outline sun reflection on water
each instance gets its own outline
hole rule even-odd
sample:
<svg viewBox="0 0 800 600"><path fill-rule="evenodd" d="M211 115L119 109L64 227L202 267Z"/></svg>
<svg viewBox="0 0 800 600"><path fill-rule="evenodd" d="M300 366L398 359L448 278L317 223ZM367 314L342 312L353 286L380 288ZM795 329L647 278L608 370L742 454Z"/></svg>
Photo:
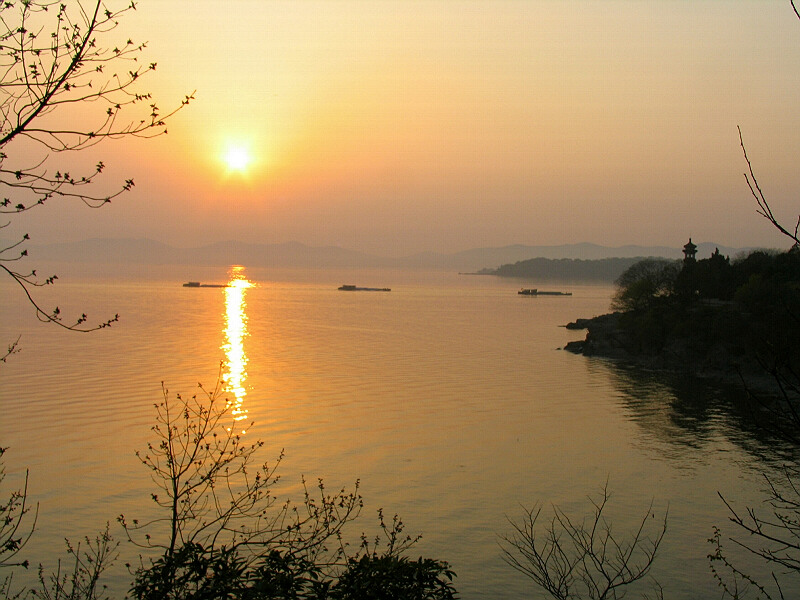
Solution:
<svg viewBox="0 0 800 600"><path fill-rule="evenodd" d="M244 384L247 377L246 366L248 361L244 346L244 339L247 335L246 292L253 284L246 279L243 266L233 266L230 270L230 277L225 292L225 339L222 348L226 356L224 377L227 391L231 394L232 414L235 422L247 420L247 411L244 406L244 399L247 392Z"/></svg>

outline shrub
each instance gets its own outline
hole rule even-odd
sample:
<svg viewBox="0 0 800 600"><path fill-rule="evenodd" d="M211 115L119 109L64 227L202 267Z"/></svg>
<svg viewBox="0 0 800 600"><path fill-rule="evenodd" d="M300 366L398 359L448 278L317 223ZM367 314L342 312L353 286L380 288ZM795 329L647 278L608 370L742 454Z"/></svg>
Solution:
<svg viewBox="0 0 800 600"><path fill-rule="evenodd" d="M657 299L671 295L680 270L680 265L679 261L655 258L647 258L636 263L623 272L615 283L617 289L613 297L611 306L615 310L627 311L642 310L651 307Z"/></svg>

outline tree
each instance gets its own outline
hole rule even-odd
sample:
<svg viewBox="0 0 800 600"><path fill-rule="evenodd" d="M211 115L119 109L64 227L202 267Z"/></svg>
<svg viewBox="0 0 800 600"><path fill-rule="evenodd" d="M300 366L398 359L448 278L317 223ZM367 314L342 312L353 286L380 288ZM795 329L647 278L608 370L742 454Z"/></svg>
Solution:
<svg viewBox="0 0 800 600"><path fill-rule="evenodd" d="M149 93L139 90L140 79L156 69L156 63L142 63L139 58L147 45L130 39L113 42L111 38L124 14L137 8L133 1L124 8L110 10L100 1L14 0L0 3L0 213L8 219L0 224L0 232L22 213L58 201L78 201L91 208L100 208L134 187L134 179L127 179L111 189L98 190L95 185L106 167L102 160L76 174L65 155L87 149L107 140L134 137L151 137L166 133L166 121L193 98L190 94L173 110L163 114ZM17 283L39 319L75 331L89 331L105 327L118 319L118 315L94 325L89 324L85 313L73 320L65 320L59 308L45 309L35 297L35 288L52 284L57 276L41 277L35 271L17 267L27 256L28 233L14 241L0 248L0 271ZM10 344L1 361L17 350L18 339Z"/></svg>
<svg viewBox="0 0 800 600"><path fill-rule="evenodd" d="M741 598L747 586L754 587L760 596L768 598L784 598L783 580L788 577L800 578L800 469L795 461L785 465L781 477L764 476L766 486L764 503L760 509L749 507L737 509L727 499L719 495L729 512L729 520L745 538L729 537L729 541L762 560L771 571L772 584L769 589L765 583L732 562L723 548L720 530L716 527L710 542L713 548L709 556L712 572L726 595L732 598ZM776 385L777 395L764 395L746 385L748 394L754 405L754 417L776 434L796 447L800 447L800 367L797 349L797 329L800 325L800 293L794 281L777 292L775 286L768 290L772 304L781 311L779 318L783 320L781 329L789 332L788 343L781 347L770 340L771 351L769 358L761 358L762 367ZM776 217L756 176L745 145L741 129L737 127L746 169L744 177L757 206L755 211L792 242L792 250L774 258L778 275L772 278L780 280L787 268L796 272L797 253L800 249L800 215L792 229L783 225ZM765 288L764 281L752 277L746 287L740 290L739 296L754 295L754 288ZM765 312L777 312L761 301L759 309ZM800 21L800 14L794 0L790 1L794 14ZM759 255L752 258L764 264L770 257Z"/></svg>
<svg viewBox="0 0 800 600"><path fill-rule="evenodd" d="M454 575L446 563L422 557L414 561L402 556L389 554L380 556L364 555L359 558L348 561L347 569L339 576L331 589L330 600L360 600L364 599L387 600L453 600L458 597L452 583Z"/></svg>
<svg viewBox="0 0 800 600"><path fill-rule="evenodd" d="M145 523L122 516L118 519L130 541L148 553L133 570L132 597L144 600L192 600L224 598L360 598L363 591L380 589L379 580L392 586L383 587L382 598L454 599L451 581L453 574L446 563L429 559L409 560L402 555L417 539L402 535L403 523L396 516L388 525L379 510L381 534L372 541L362 534L359 548L348 549L343 529L360 514L362 503L357 481L353 491L328 492L320 479L314 492L304 484L303 502L279 501L273 491L282 454L273 464L256 462L263 441L248 441L249 434L238 429L219 384L187 399L163 389L163 400L156 405L155 441L137 455L159 490L151 496L161 515Z"/></svg>
<svg viewBox="0 0 800 600"><path fill-rule="evenodd" d="M146 523L119 517L129 540L144 549L160 551L162 556L148 566L143 564L137 569L137 588L149 592L139 597L153 597L148 590L168 588L178 575L201 556L214 561L226 556L240 563L243 571L256 568L263 557L275 551L295 562L316 565L334 561L343 551L337 540L344 526L358 515L363 504L357 489L329 494L320 479L314 494L306 486L303 505L298 507L288 501L280 502L271 492L278 480L276 471L283 454L272 464L256 462L256 453L264 446L262 441L247 441L246 433L238 432L219 383L211 390L201 389L201 394L187 399L178 394L172 399L167 389L163 389L163 400L156 405L155 442L148 444L146 452L136 452L139 459L150 471L159 491L150 497L164 514Z"/></svg>
<svg viewBox="0 0 800 600"><path fill-rule="evenodd" d="M67 539L66 543L69 565L62 570L62 565L59 559L57 571L46 576L43 567L39 566L39 588L31 590L32 597L43 600L108 600L106 586L100 583L102 574L116 561L118 544L110 535L108 526L93 539L85 536L83 543L73 544Z"/></svg>
<svg viewBox="0 0 800 600"><path fill-rule="evenodd" d="M775 216L763 192L755 174L744 143L741 128L737 126L740 144L747 166L747 170L744 174L745 179L751 193L757 204L756 212L772 224L775 228L792 241L794 245L800 245L800 238L798 238L798 234L800 226L800 214L792 232L782 225ZM800 15L794 3L794 0L790 0L795 13L800 20Z"/></svg>
<svg viewBox="0 0 800 600"><path fill-rule="evenodd" d="M658 299L666 297L672 293L674 284L680 270L678 261L659 258L646 258L632 265L622 273L615 283L617 289L612 299L612 308L616 310L627 311L643 310L651 307Z"/></svg>
<svg viewBox="0 0 800 600"><path fill-rule="evenodd" d="M23 486L19 489L14 489L9 492L0 487L0 540L0 597L12 597L11 587L13 575L9 574L11 568L18 567L28 568L29 564L27 560L21 560L17 558L20 552L30 538L35 527L38 506L32 507L28 506L27 493L28 474L26 470ZM0 447L0 486L4 483L6 476L5 469L2 458L8 448ZM33 515L29 514L33 508Z"/></svg>
<svg viewBox="0 0 800 600"><path fill-rule="evenodd" d="M709 258L684 263L675 283L676 292L684 299L690 301L697 299L729 301L733 298L735 287L733 268L728 257L722 256L717 248Z"/></svg>
<svg viewBox="0 0 800 600"><path fill-rule="evenodd" d="M67 155L95 146L104 140L131 137L149 137L166 133L166 120L190 101L189 95L170 113L163 115L148 93L137 91L139 80L157 65L140 63L139 56L147 46L130 40L115 45L108 39L125 13L136 8L135 2L115 11L105 8L101 1L8 0L0 3L0 216L0 234L22 213L61 200L79 201L95 209L133 188L134 180L129 178L110 191L94 190L105 166L101 160L78 175L68 166ZM27 256L28 234L22 234L17 240L0 246L0 271L17 284L39 319L75 331L88 331L109 326L118 316L90 326L84 313L74 320L64 320L59 308L45 309L35 297L35 288L55 283L57 276L39 277L35 269L19 268ZM14 559L34 530L35 516L27 523L24 518L29 511L26 486L10 493L0 506L0 567L27 566L27 562ZM19 350L19 336L0 352L0 363ZM10 576L0 578L0 591L9 594ZM146 111L139 118L127 114L139 105ZM0 470L0 483L5 473Z"/></svg>
<svg viewBox="0 0 800 600"><path fill-rule="evenodd" d="M800 488L800 470L795 466L786 466L782 477L778 480L765 476L767 493L761 510L749 507L743 510L738 510L720 494L721 499L729 511L729 520L747 535L746 540L730 537L731 542L758 558L771 569L771 579L775 588L771 590L750 573L739 567L726 555L722 545L720 530L715 527L713 536L709 540L713 547L709 557L712 573L726 594L732 598L744 597L743 591L749 586L756 588L761 596L769 599L785 597L782 580L790 576L797 578L800 573Z"/></svg>
<svg viewBox="0 0 800 600"><path fill-rule="evenodd" d="M527 576L554 598L560 600L587 598L597 600L623 597L624 588L642 579L649 573L667 528L667 511L662 520L654 521L652 502L636 529L628 536L620 537L613 532L611 523L606 519L605 512L610 495L606 483L597 499L589 497L592 508L591 514L577 522L557 506L553 506L553 516L548 523L540 524L542 505L538 503L528 510L520 522L511 521L513 533L503 537L501 543L504 560L512 567ZM656 583L656 590L660 596L660 586ZM650 534L651 524L655 524L655 529Z"/></svg>

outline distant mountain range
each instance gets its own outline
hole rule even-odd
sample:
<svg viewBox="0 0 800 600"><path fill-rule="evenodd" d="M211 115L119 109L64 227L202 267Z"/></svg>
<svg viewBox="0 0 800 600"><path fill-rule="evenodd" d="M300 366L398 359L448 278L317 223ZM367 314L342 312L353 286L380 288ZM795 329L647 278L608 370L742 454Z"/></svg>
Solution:
<svg viewBox="0 0 800 600"><path fill-rule="evenodd" d="M241 264L252 267L295 268L390 268L454 270L471 272L535 258L595 260L609 258L623 258L653 256L671 258L682 258L681 249L661 246L633 246L609 247L586 243L551 246L537 246L515 245L491 248L477 248L450 254L428 252L397 258L379 256L333 246L310 246L296 242L273 244L253 244L235 241L218 242L193 248L178 248L148 239L96 239L77 242L29 246L29 255L35 260L93 263L130 263L160 265L171 264L202 265L220 265ZM711 243L700 243L698 247L698 258L708 257L716 248L725 255L734 256L746 250L721 246Z"/></svg>

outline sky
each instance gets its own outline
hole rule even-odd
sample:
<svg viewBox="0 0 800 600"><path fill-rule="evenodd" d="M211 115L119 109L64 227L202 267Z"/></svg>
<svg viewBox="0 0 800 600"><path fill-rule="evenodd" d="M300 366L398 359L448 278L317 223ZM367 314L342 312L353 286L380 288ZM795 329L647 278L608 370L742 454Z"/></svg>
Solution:
<svg viewBox="0 0 800 600"><path fill-rule="evenodd" d="M800 84L800 23L788 0L654 0L400 1L142 0L107 37L109 47L124 37L149 43L141 59L159 66L140 83L165 112L193 91L196 99L168 122L168 134L152 140L114 140L85 154L87 165L100 156L108 166L104 186L133 176L136 188L100 211L62 203L26 213L14 226L25 228L38 243L99 237L150 238L181 247L234 239L254 243L297 241L314 246L333 245L384 255L441 252L515 244L548 245L588 242L609 246L632 244L682 246L689 237L731 247L787 247L785 240L758 214L743 175L746 168L736 127L740 127L757 176L778 217L793 226L800 209Z"/></svg>

